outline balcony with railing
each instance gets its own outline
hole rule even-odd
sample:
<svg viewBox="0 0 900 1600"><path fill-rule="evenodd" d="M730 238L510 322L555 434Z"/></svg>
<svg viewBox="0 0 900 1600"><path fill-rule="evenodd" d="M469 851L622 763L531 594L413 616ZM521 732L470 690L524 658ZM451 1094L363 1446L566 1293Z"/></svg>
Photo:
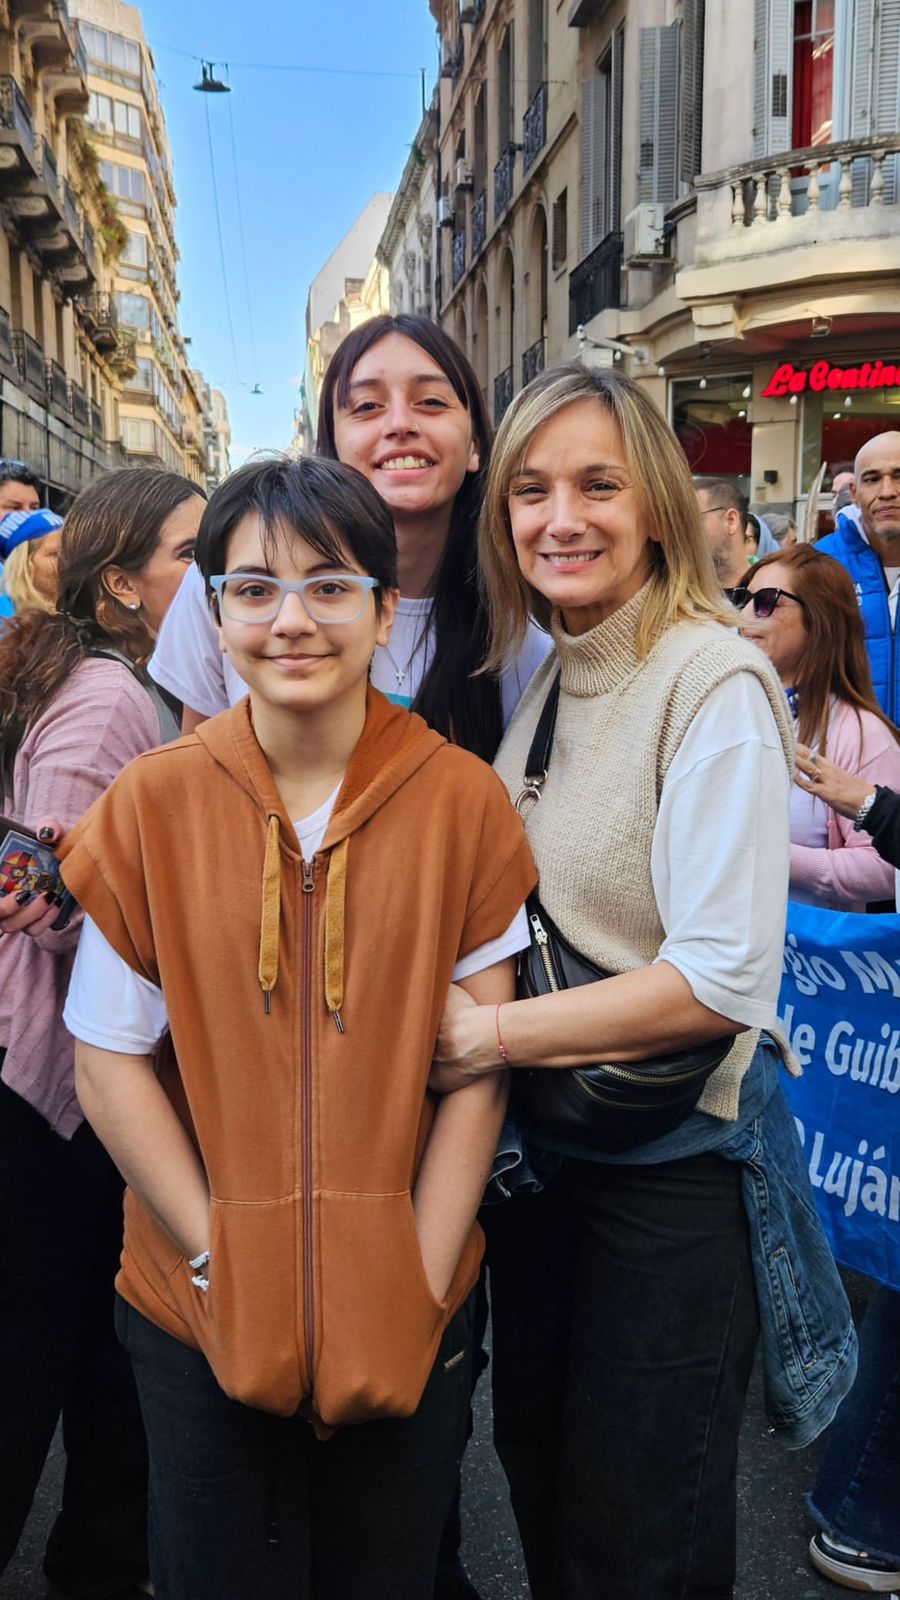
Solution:
<svg viewBox="0 0 900 1600"><path fill-rule="evenodd" d="M16 151L15 159L5 155L0 171L0 178L21 178L25 173L34 174L38 169L38 159L32 114L28 102L14 77L0 74L0 145Z"/></svg>
<svg viewBox="0 0 900 1600"><path fill-rule="evenodd" d="M45 365L47 398L50 403L67 412L70 412L70 405L69 386L65 371L59 363L48 358Z"/></svg>
<svg viewBox="0 0 900 1600"><path fill-rule="evenodd" d="M83 219L79 209L77 199L69 181L65 179L63 193L63 208L66 225L76 242L81 244L83 240Z"/></svg>
<svg viewBox="0 0 900 1600"><path fill-rule="evenodd" d="M112 294L105 292L99 292L82 297L77 304L77 309L90 339L98 351L108 352L116 349L119 337L119 322L117 309Z"/></svg>
<svg viewBox="0 0 900 1600"><path fill-rule="evenodd" d="M88 399L83 387L74 380L71 380L69 398L72 415L75 422L86 429L90 426L90 412Z"/></svg>
<svg viewBox="0 0 900 1600"><path fill-rule="evenodd" d="M493 387L493 404L495 426L499 424L513 397L513 367L509 366L495 377Z"/></svg>
<svg viewBox="0 0 900 1600"><path fill-rule="evenodd" d="M46 399L46 383L45 360L43 351L35 339L23 330L14 328L12 336L20 380L32 389L41 400Z"/></svg>
<svg viewBox="0 0 900 1600"><path fill-rule="evenodd" d="M125 381L129 380L137 370L137 335L133 332L121 328L119 335L117 348L109 355L109 362Z"/></svg>
<svg viewBox="0 0 900 1600"><path fill-rule="evenodd" d="M546 143L547 129L547 83L542 83L533 97L523 118L523 172L528 171L538 158Z"/></svg>
<svg viewBox="0 0 900 1600"><path fill-rule="evenodd" d="M579 325L586 324L603 310L619 308L621 300L621 277L623 250L623 242L621 233L613 232L608 234L569 276L569 332L574 333Z"/></svg>
<svg viewBox="0 0 900 1600"><path fill-rule="evenodd" d="M60 204L60 188L57 159L47 139L43 138L40 145L41 159L41 172L44 184L56 203Z"/></svg>
<svg viewBox="0 0 900 1600"><path fill-rule="evenodd" d="M748 262L765 256L767 285L807 282L816 278L895 272L900 240L900 132L789 151L696 177L697 209L693 260L678 249L685 264L676 281L677 294L686 298L746 290Z"/></svg>
<svg viewBox="0 0 900 1600"><path fill-rule="evenodd" d="M534 377L544 370L545 362L545 341L542 336L523 352L522 363L522 382L524 388Z"/></svg>
<svg viewBox="0 0 900 1600"><path fill-rule="evenodd" d="M471 217L471 255L473 262L484 247L486 236L486 192L483 188L473 202Z"/></svg>
<svg viewBox="0 0 900 1600"><path fill-rule="evenodd" d="M454 233L452 239L451 267L452 286L456 286L462 277L466 269L466 233L465 226Z"/></svg>
<svg viewBox="0 0 900 1600"><path fill-rule="evenodd" d="M0 364L12 370L17 369L16 356L13 341L11 318L9 313L4 309L0 307Z"/></svg>
<svg viewBox="0 0 900 1600"><path fill-rule="evenodd" d="M516 146L511 142L506 148L494 168L494 220L498 221L508 207L512 197L514 177L514 169Z"/></svg>

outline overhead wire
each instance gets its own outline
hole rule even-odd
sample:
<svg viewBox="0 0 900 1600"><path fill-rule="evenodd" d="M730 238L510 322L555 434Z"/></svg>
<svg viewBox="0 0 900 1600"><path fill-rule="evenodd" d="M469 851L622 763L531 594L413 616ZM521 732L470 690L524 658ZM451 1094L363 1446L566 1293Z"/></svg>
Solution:
<svg viewBox="0 0 900 1600"><path fill-rule="evenodd" d="M227 317L233 360L238 379L242 381L240 363L237 349L229 288L221 218L221 213L208 96L204 96L208 143L218 244Z"/></svg>
<svg viewBox="0 0 900 1600"><path fill-rule="evenodd" d="M233 173L236 201L239 239L247 317L254 373L258 377L259 369L247 259L245 231L237 157L232 101L229 94L228 99L228 115Z"/></svg>

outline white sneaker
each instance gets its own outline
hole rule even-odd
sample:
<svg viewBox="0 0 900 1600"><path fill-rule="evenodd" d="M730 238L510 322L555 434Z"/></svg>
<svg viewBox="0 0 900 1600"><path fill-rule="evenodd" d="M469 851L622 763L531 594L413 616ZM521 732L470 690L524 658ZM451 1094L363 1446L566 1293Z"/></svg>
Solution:
<svg viewBox="0 0 900 1600"><path fill-rule="evenodd" d="M836 1584L859 1592L878 1593L892 1596L892 1600L899 1600L896 1591L900 1589L900 1569L895 1562L885 1560L840 1542L819 1531L811 1539L808 1551L810 1562L816 1570Z"/></svg>

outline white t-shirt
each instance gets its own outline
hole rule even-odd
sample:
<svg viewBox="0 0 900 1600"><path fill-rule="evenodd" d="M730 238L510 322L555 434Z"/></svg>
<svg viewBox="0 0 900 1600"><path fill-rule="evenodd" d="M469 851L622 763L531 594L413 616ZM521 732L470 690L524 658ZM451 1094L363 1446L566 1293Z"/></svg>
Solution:
<svg viewBox="0 0 900 1600"><path fill-rule="evenodd" d="M791 780L765 688L753 674L739 671L712 691L690 726L670 766L663 785L651 852L651 877L665 937L657 957L678 968L699 1001L721 1015L750 1027L773 1027L780 984L790 862L789 824ZM766 833L759 831L762 815L768 819Z"/></svg>
<svg viewBox="0 0 900 1600"><path fill-rule="evenodd" d="M85 915L63 1016L66 1026L75 1037L85 1043L117 1053L145 1055L151 1053L169 1027L165 997L159 987L137 973L117 954L91 918ZM452 980L458 982L528 947L529 927L524 905L503 934L464 956L453 969ZM310 861L322 844L340 788L340 784L315 812L294 825L303 858Z"/></svg>
<svg viewBox="0 0 900 1600"><path fill-rule="evenodd" d="M247 687L220 649L206 597L204 581L196 564L191 564L161 627L149 665L150 676L184 704L207 718L215 715L246 696ZM435 645L434 632L429 627L432 600L400 598L388 647L376 647L370 675L372 684L396 704L411 706L433 657ZM535 624L530 624L523 649L500 677L504 727L508 723L527 684L552 647L552 638Z"/></svg>

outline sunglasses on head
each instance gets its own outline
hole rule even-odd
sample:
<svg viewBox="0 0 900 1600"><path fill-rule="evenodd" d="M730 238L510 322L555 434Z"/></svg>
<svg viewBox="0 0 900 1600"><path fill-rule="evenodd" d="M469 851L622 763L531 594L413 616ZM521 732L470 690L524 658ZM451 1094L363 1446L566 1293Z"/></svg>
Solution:
<svg viewBox="0 0 900 1600"><path fill-rule="evenodd" d="M805 603L800 597L780 588L766 587L753 591L742 585L731 590L732 604L741 611L752 601L755 617L764 619L772 616L780 598L787 598L805 607Z"/></svg>

